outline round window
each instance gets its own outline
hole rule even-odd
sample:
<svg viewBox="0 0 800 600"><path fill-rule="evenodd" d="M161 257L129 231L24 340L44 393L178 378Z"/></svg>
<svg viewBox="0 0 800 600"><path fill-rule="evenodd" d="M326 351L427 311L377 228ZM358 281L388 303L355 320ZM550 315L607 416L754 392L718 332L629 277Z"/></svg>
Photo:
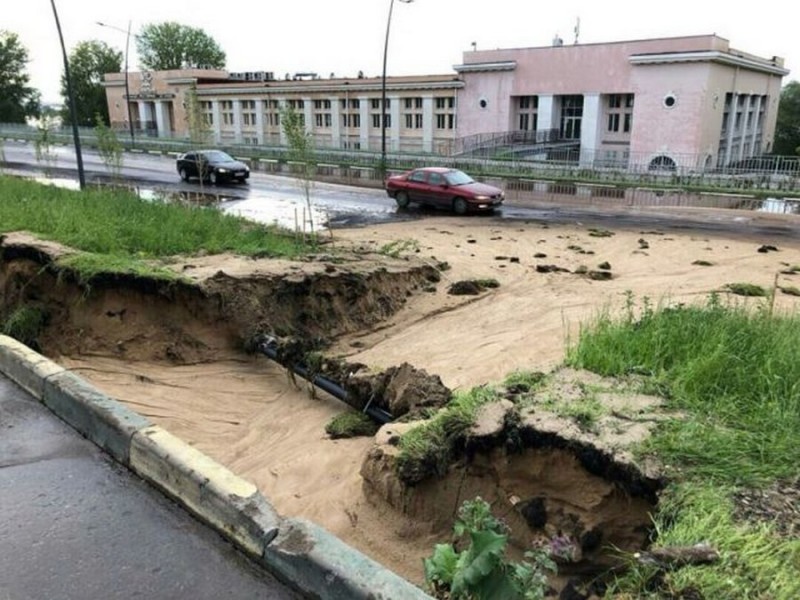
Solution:
<svg viewBox="0 0 800 600"><path fill-rule="evenodd" d="M664 106L667 108L673 108L676 104L677 100L675 95L673 94L669 94L664 97L663 102Z"/></svg>
<svg viewBox="0 0 800 600"><path fill-rule="evenodd" d="M488 103L486 99L485 98L481 98L479 101L479 104L480 108L485 109L488 105Z"/></svg>

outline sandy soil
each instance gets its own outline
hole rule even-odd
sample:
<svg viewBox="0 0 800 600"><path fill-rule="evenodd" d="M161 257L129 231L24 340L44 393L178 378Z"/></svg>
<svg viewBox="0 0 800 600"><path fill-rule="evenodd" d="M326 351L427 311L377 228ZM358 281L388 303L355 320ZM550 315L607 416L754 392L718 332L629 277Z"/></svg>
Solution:
<svg viewBox="0 0 800 600"><path fill-rule="evenodd" d="M666 230L617 230L607 237L594 237L588 224L551 225L535 222L502 222L493 219L428 216L418 221L382 225L335 232L340 241L379 248L394 240L415 241L417 258L450 265L436 291L410 298L405 308L380 328L339 340L333 351L376 367L388 367L405 361L438 375L452 388L465 388L499 380L515 369L546 370L562 361L567 340L600 309L621 310L630 291L639 303L646 296L652 303L701 301L710 292L723 290L726 283L745 282L763 285L800 286L800 275L779 274L789 265L800 265L800 241L738 237L732 238ZM371 439L330 441L323 432L326 422L345 407L332 399L312 398L306 389L293 387L283 370L266 359L244 357L211 364L176 367L150 363L131 363L103 357L60 357L62 363L80 371L99 386L253 482L272 500L280 512L313 520L415 583L422 580L421 560L443 534L393 514L386 507L372 506L363 498L359 469ZM495 278L501 286L479 296L448 296L447 285L461 280ZM594 271L603 261L610 264L613 280L595 281L573 273L580 265ZM774 302L777 310L797 309L799 298L778 292ZM537 273L536 265L555 265L571 272ZM757 252L762 244L775 245L776 251ZM711 267L692 264L699 259L711 262Z"/></svg>

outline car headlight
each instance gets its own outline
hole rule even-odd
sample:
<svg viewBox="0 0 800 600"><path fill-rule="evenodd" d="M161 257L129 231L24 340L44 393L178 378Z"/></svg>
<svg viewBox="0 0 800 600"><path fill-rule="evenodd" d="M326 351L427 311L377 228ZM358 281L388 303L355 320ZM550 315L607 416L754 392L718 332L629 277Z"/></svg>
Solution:
<svg viewBox="0 0 800 600"><path fill-rule="evenodd" d="M227 173L228 171L227 169L223 168L218 168L217 171L219 173Z"/></svg>
<svg viewBox="0 0 800 600"><path fill-rule="evenodd" d="M481 195L479 196L475 196L475 198L474 199L478 201L487 201L491 198L489 196Z"/></svg>

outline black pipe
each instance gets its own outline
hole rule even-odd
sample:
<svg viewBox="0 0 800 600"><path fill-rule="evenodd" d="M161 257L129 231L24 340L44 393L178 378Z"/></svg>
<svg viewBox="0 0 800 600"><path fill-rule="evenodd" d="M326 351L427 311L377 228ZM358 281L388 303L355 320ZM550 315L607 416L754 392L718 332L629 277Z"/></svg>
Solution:
<svg viewBox="0 0 800 600"><path fill-rule="evenodd" d="M359 407L349 396L347 391L337 383L319 374L313 375L305 365L299 364L287 365L280 361L278 355L278 344L274 338L267 337L257 343L256 348L263 354L299 375L314 385L352 407L362 412L380 424L385 424L392 421L394 417L390 413L379 407L369 403L363 408Z"/></svg>

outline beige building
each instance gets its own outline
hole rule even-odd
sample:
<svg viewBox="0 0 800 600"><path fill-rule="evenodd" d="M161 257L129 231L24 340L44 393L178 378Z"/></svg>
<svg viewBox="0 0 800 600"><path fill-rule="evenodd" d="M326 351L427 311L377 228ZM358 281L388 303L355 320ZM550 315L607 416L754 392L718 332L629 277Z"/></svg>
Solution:
<svg viewBox="0 0 800 600"><path fill-rule="evenodd" d="M298 74L291 78L277 79L265 72L229 73L223 71L181 70L154 72L133 72L128 74L128 93L126 98L126 79L123 73L106 74L105 81L112 125L121 130L128 129L128 109L136 130L143 134L161 137L189 138L186 106L194 87L208 125L211 139L217 144L283 145L285 141L280 122L280 112L285 105L301 113L307 129L314 136L319 147L379 150L382 142L381 110L382 81L380 77L335 78L323 79L311 74ZM448 154L456 134L457 93L464 83L454 74L386 78L386 147L391 152L430 152Z"/></svg>

